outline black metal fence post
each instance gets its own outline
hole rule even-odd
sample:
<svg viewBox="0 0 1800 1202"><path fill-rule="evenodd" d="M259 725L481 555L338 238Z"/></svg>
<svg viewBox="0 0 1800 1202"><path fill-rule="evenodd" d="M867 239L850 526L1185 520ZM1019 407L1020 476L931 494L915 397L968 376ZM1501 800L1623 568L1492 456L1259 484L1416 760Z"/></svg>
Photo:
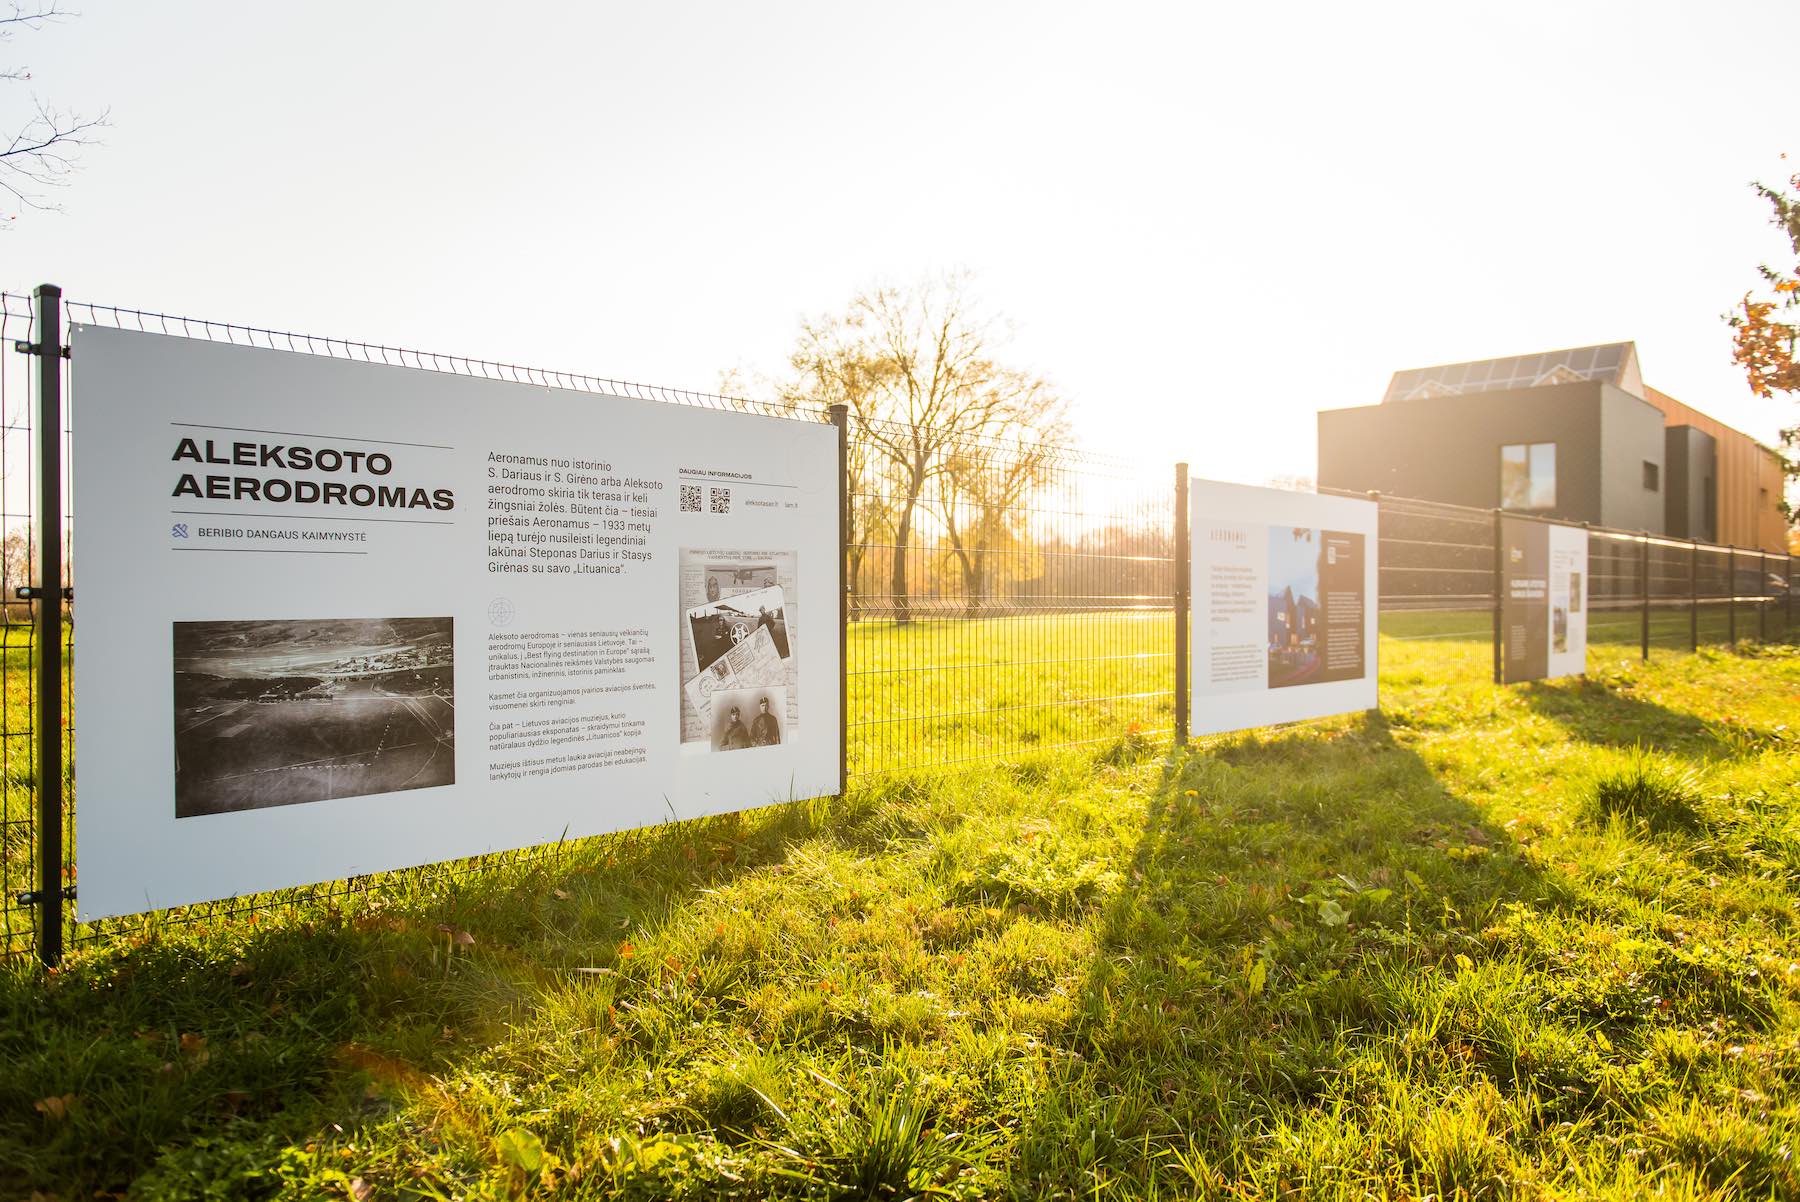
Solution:
<svg viewBox="0 0 1800 1202"><path fill-rule="evenodd" d="M1641 660L1647 663L1650 657L1651 631L1650 540L1650 536L1647 531L1641 536L1639 573L1641 597Z"/></svg>
<svg viewBox="0 0 1800 1202"><path fill-rule="evenodd" d="M61 360L63 356L60 287L44 284L33 291L33 342L20 348L33 356L35 510L32 523L35 542L34 581L28 592L34 603L35 683L35 770L38 873L34 897L38 916L38 954L44 966L58 966L63 955L63 688L62 608L63 601Z"/></svg>
<svg viewBox="0 0 1800 1202"><path fill-rule="evenodd" d="M1493 682L1497 685L1503 683L1503 622L1504 562L1503 511L1497 508L1493 512L1493 576L1492 580L1493 598L1492 621L1493 658ZM1588 566L1590 582L1592 578L1591 562Z"/></svg>
<svg viewBox="0 0 1800 1202"><path fill-rule="evenodd" d="M1728 600L1728 641L1734 651L1737 646L1737 612L1736 549L1734 544L1728 548L1727 594Z"/></svg>
<svg viewBox="0 0 1800 1202"><path fill-rule="evenodd" d="M1180 462L1175 465L1174 559L1175 577L1173 594L1175 630L1174 697L1174 739L1176 747L1185 747L1189 737L1189 666L1188 662L1189 612L1191 603L1188 463Z"/></svg>
<svg viewBox="0 0 1800 1202"><path fill-rule="evenodd" d="M1698 568L1700 545L1697 540L1691 540L1689 581L1690 587L1690 652L1697 652L1699 628L1699 594L1698 589L1699 575Z"/></svg>
<svg viewBox="0 0 1800 1202"><path fill-rule="evenodd" d="M847 638L850 604L848 573L850 515L853 502L848 485L847 404L839 403L829 406L829 420L837 429L838 547L838 594L840 599L839 630L840 696L839 732L840 752L839 789L841 795L848 788L849 686L850 677L847 656Z"/></svg>
<svg viewBox="0 0 1800 1202"><path fill-rule="evenodd" d="M1757 627L1757 637L1759 644L1768 642L1766 619L1768 604L1767 578L1769 574L1766 552L1759 549L1757 555L1758 600L1757 605L1758 620Z"/></svg>

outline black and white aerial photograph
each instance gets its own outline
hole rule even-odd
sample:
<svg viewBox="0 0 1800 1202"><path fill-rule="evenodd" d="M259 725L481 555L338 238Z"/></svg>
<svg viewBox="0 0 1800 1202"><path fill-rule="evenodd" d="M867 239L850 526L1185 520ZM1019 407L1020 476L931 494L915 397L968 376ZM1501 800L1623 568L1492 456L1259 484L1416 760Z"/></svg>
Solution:
<svg viewBox="0 0 1800 1202"><path fill-rule="evenodd" d="M421 618L174 622L175 803L179 818L447 785L455 782L453 620Z"/></svg>

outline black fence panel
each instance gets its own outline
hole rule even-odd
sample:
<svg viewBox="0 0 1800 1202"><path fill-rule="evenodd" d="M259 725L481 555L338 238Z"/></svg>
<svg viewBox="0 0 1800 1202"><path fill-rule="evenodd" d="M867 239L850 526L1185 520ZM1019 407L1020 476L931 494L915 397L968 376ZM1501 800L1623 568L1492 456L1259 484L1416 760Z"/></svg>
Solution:
<svg viewBox="0 0 1800 1202"><path fill-rule="evenodd" d="M933 430L931 465L914 471L881 448L906 431L850 417L846 463L846 759L853 779L945 769L1061 748L1164 740L1176 730L1178 565L1175 466L1105 459L1061 443ZM1679 652L1702 646L1797 637L1794 557L1620 531L1589 529L1589 644L1609 654ZM31 608L16 591L34 583L31 357L8 352L0 362L0 664L0 885L0 959L32 953L37 945L39 850L34 742L41 720L32 681L39 660ZM1494 668L1497 512L1381 495L1379 505L1381 673L1429 672L1489 679ZM799 408L470 359L70 302L68 320L549 386L818 421L823 415ZM373 891L446 890L492 866L557 854L550 847L184 908L154 921L258 921L270 912ZM65 769L60 880L75 882L73 730L66 677L59 725ZM30 297L0 293L0 332L6 348L35 340ZM74 946L142 928L146 918L77 925L65 911ZM73 506L65 489L61 518L66 586L74 587ZM62 622L65 664L75 652L72 620Z"/></svg>

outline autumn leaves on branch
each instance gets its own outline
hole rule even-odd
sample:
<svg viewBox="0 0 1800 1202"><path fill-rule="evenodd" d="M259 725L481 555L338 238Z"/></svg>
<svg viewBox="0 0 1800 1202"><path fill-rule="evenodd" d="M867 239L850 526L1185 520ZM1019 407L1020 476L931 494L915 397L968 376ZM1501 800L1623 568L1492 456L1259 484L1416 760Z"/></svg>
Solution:
<svg viewBox="0 0 1800 1202"><path fill-rule="evenodd" d="M1726 318L1733 330L1734 360L1745 370L1750 387L1759 396L1770 399L1777 393L1800 394L1800 363L1796 362L1797 337L1800 327L1795 318L1800 311L1800 264L1787 271L1764 266L1759 267L1770 294L1762 297L1747 292L1738 309ZM1800 260L1800 173L1789 178L1788 192L1759 183L1752 186L1773 208L1772 221L1787 237L1796 260ZM1782 444L1791 451L1800 448L1800 424L1782 430ZM1785 466L1790 477L1800 478L1800 462L1790 455Z"/></svg>

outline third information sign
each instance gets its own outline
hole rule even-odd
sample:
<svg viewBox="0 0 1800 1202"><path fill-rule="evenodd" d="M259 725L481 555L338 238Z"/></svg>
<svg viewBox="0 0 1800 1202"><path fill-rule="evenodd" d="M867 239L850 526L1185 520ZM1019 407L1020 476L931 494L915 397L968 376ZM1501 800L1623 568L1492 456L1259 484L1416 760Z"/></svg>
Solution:
<svg viewBox="0 0 1800 1202"><path fill-rule="evenodd" d="M1502 598L1502 680L1509 683L1585 672L1587 641L1587 587L1588 531L1579 528L1523 517L1501 517L1504 587Z"/></svg>

